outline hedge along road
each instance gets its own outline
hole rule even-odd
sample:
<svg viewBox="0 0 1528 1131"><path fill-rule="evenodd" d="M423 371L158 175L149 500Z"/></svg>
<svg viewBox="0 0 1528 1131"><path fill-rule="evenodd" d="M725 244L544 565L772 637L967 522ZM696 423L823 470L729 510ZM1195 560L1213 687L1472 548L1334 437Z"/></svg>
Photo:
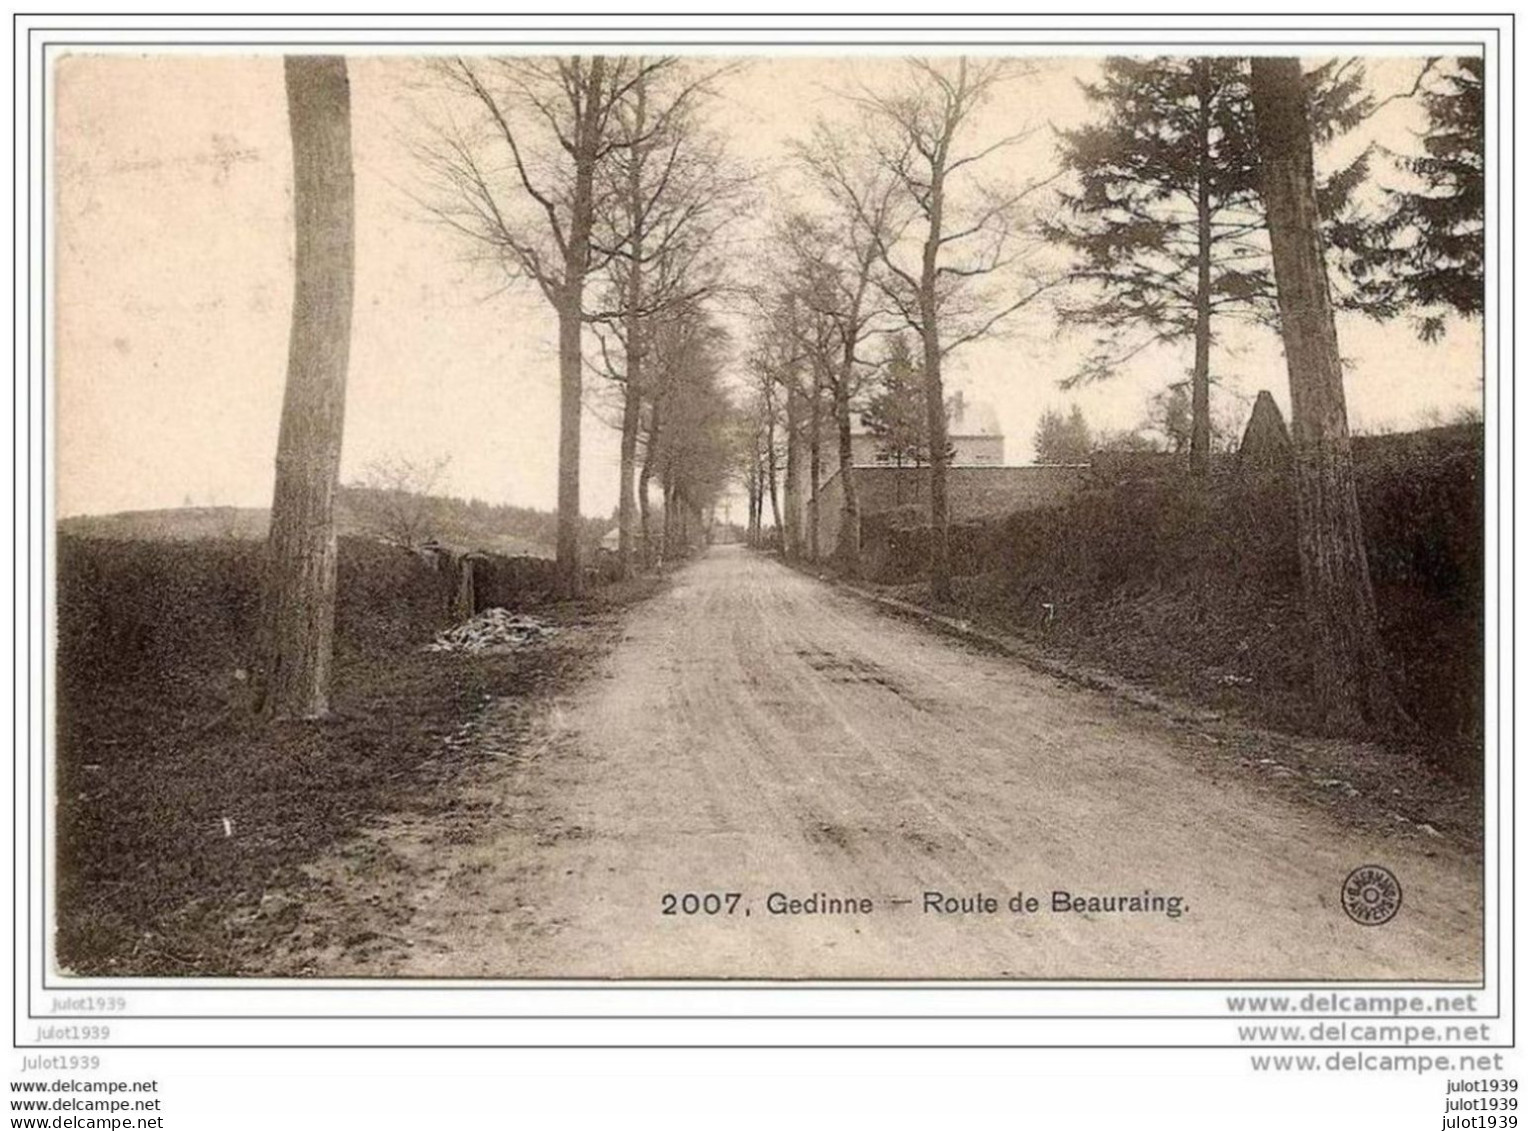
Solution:
<svg viewBox="0 0 1528 1131"><path fill-rule="evenodd" d="M679 573L668 590L631 613L623 637L596 674L545 712L530 748L485 783L497 815L470 838L421 837L417 828L377 832L428 880L397 885L410 907L407 946L334 971L484 977L1479 979L1482 965L1479 860L1442 840L1374 836L1210 758L1196 729L886 616L865 602L741 548L720 547ZM1359 926L1342 909L1343 878L1361 864L1383 864L1400 879L1401 911L1384 926ZM1088 896L1130 898L1088 908ZM361 874L335 886L365 890ZM478 741L495 740L490 717Z"/></svg>

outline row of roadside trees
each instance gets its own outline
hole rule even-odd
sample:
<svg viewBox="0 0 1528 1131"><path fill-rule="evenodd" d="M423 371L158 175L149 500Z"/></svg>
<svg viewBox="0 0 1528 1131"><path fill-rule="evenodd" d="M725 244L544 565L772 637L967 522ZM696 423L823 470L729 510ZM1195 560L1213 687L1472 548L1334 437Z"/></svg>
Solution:
<svg viewBox="0 0 1528 1131"><path fill-rule="evenodd" d="M430 213L461 235L490 269L540 292L557 319L560 400L557 589L565 598L579 595L580 449L587 369L600 373L616 388L620 423L619 554L622 574L629 572L639 547L652 547L647 489L654 475L665 485L665 515L681 520L709 503L717 491L720 444L711 442L713 417L723 412L719 344L723 333L708 305L722 288L721 235L746 185L701 114L722 71L672 57L445 58L429 67L437 99L419 155L430 183L419 198ZM592 360L584 348L591 336L598 347Z"/></svg>
<svg viewBox="0 0 1528 1131"><path fill-rule="evenodd" d="M858 407L887 450L928 464L932 524L931 596L944 600L950 593L947 412L942 368L953 351L1000 329L1009 316L1042 303L1068 332L1092 334L1090 350L1065 385L1106 378L1147 350L1192 343L1192 367L1182 389L1166 389L1159 405L1172 445L1186 448L1192 472L1204 473L1213 441L1212 360L1222 322L1258 325L1278 335L1287 359L1298 462L1300 551L1308 616L1321 644L1316 683L1333 723L1394 720L1398 709L1384 686L1373 597L1362 549L1334 312L1342 308L1385 320L1407 314L1425 339L1441 334L1448 315L1478 316L1483 300L1483 72L1479 59L1417 60L1408 88L1377 98L1358 60L1334 60L1306 71L1297 60L1222 58L1109 59L1085 90L1095 121L1059 136L1060 174L1017 175L1002 155L1028 136L1011 125L1034 70L1005 61L909 61L899 84L844 95L857 113L831 127L820 122L795 154L811 206L783 218L773 242L780 253L774 277L756 298L761 312L749 364L754 390L750 513L758 530L768 497L786 556L816 560L817 489L823 478L823 413L836 425L839 469L848 468L847 414ZM1395 101L1420 100L1426 121L1421 156L1367 146L1320 179L1314 158ZM848 572L857 568L858 505L845 473L840 555ZM1077 448L1081 421L1051 420L1058 451ZM923 400L922 419L909 426L905 393L915 385ZM1381 164L1404 184L1380 188L1374 172ZM899 349L897 333L912 334L917 357ZM783 506L777 450L783 448Z"/></svg>
<svg viewBox="0 0 1528 1131"><path fill-rule="evenodd" d="M1039 208L1057 174L1014 172L1011 156L1033 130L1010 126L1036 64L990 59L908 60L896 82L847 92L851 121L817 125L792 153L801 191L771 226L769 270L745 290L755 330L744 352L754 395L743 421L732 411L722 377L731 347L713 303L725 293L728 227L748 189L703 118L723 72L671 57L440 59L429 66L436 112L418 155L432 182L419 200L498 273L541 294L557 320L560 393L558 591L578 594L579 435L591 369L609 380L621 422L620 553L624 568L657 539L649 528L648 484L663 485L666 534L675 538L727 489L741 445L755 533L768 498L788 554L815 557L817 490L828 464L849 467L851 418L875 377L895 363L916 374L924 412L917 446L929 463L932 532L931 594L942 599L950 589L945 368L950 356L1056 293L1070 322L1103 330L1083 377L1103 376L1139 347L1130 334L1158 344L1193 339L1190 451L1205 456L1213 319L1244 315L1277 329L1288 361L1307 613L1322 645L1317 682L1333 718L1391 719L1354 492L1334 310L1345 301L1381 318L1418 310L1423 335L1439 332L1438 308L1479 314L1481 179L1473 104L1484 76L1471 60L1427 63L1415 84L1432 122L1426 157L1401 160L1417 185L1360 216L1372 153L1318 182L1315 148L1376 111L1356 64L1332 63L1309 74L1293 59L1111 61L1088 95L1106 110L1100 125L1062 137L1064 186L1048 211ZM347 85L343 60L306 58L286 63L296 182L297 286L273 517L258 699L271 714L322 714L333 599L333 500L340 434L354 252ZM845 565L857 566L858 505L844 476ZM1351 285L1337 293L1333 265Z"/></svg>
<svg viewBox="0 0 1528 1131"><path fill-rule="evenodd" d="M747 187L701 114L721 71L672 57L444 58L425 64L426 124L416 152L426 184L416 197L422 209L457 233L491 274L540 294L558 322L559 409L556 592L574 598L581 592L579 467L586 370L601 374L616 392L621 434L619 553L623 573L661 544L672 548L693 538L731 475L731 403L722 382L728 339L710 304L722 288L721 249L725 225ZM317 717L327 712L337 550L334 523L354 272L354 197L348 72L343 58L307 56L285 60L295 179L296 289L254 698L258 711L273 717ZM662 486L664 530L652 530L652 481Z"/></svg>
<svg viewBox="0 0 1528 1131"><path fill-rule="evenodd" d="M1034 304L1054 284L1035 263L1042 244L1028 230L1025 205L1044 186L1045 177L1011 178L1001 169L1003 159L1033 133L1028 125L992 136L980 119L996 94L1034 70L1020 61L957 59L946 62L909 60L899 80L883 89L859 89L846 96L855 111L847 122L817 121L809 138L795 147L795 165L808 203L779 218L773 243L779 252L773 277L754 291L762 328L749 359L756 403L756 514L762 511L762 484L775 499L774 436L779 411L785 450L785 508L776 521L787 557L818 558L816 506L823 465L821 413L829 413L844 507L839 553L845 570L858 571L859 509L850 468L851 416L877 374L886 374L872 422L898 450L927 457L935 538L930 577L936 595L947 594L950 576L946 471L950 459L944 369L955 352L994 333L1011 315ZM905 393L916 387L922 399L920 428L907 418Z"/></svg>

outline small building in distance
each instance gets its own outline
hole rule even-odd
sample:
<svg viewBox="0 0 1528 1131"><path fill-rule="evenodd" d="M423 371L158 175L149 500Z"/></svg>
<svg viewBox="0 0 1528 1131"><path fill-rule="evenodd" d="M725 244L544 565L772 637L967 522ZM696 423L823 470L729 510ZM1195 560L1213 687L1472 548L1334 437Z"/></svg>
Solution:
<svg viewBox="0 0 1528 1131"><path fill-rule="evenodd" d="M1069 498L1086 476L1087 466L1011 466L1005 463L1004 438L994 409L981 401L970 402L958 391L948 401L949 440L953 451L946 478L947 495L952 521L964 521L1053 505ZM851 434L852 472L862 519L909 507L928 512L931 472L926 464L899 464L881 448L878 438L860 427ZM841 535L843 484L837 469L833 469L820 486L818 517L818 549L826 557L836 552Z"/></svg>
<svg viewBox="0 0 1528 1131"><path fill-rule="evenodd" d="M963 392L957 391L949 400L947 417L949 441L953 449L952 467L1004 466L1004 438L995 412L989 404L979 401L967 401ZM896 466L895 461L881 446L879 438L867 431L860 423L851 434L852 464L857 467L883 467Z"/></svg>

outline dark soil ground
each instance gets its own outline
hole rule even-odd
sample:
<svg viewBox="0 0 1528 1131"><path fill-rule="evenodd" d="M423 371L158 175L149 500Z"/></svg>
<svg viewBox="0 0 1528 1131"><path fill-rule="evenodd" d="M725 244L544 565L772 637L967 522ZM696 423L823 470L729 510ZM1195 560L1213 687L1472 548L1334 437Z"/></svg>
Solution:
<svg viewBox="0 0 1528 1131"><path fill-rule="evenodd" d="M574 681L613 643L624 608L655 593L663 581L650 577L610 586L577 603L537 605L535 615L563 630L547 642L508 654L426 653L427 634L389 648L341 646L337 651L333 717L318 723L260 724L238 709L237 692L190 672L156 672L154 682L112 687L110 694L72 694L60 717L57 774L58 957L68 973L118 976L235 975L260 969L260 956L290 931L299 910L303 865L381 813L436 811L468 804L459 790L443 788L469 772L482 750L465 740L475 717L507 699L531 705Z"/></svg>

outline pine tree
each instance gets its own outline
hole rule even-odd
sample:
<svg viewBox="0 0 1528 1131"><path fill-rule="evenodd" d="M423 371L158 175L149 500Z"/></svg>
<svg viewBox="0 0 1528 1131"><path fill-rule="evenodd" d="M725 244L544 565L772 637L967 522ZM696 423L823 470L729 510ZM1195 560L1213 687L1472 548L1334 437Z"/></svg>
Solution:
<svg viewBox="0 0 1528 1131"><path fill-rule="evenodd" d="M1256 150L1251 133L1245 61L1234 58L1107 59L1101 80L1085 87L1088 98L1104 110L1101 122L1062 135L1062 161L1077 174L1080 188L1062 196L1072 215L1052 230L1080 256L1076 278L1093 285L1093 300L1067 313L1104 331L1078 379L1104 376L1126 358L1154 344L1193 340L1191 467L1201 472L1208 463L1211 319L1224 311L1271 303L1272 285L1257 191Z"/></svg>
<svg viewBox="0 0 1528 1131"><path fill-rule="evenodd" d="M1407 309L1421 309L1416 331L1425 340L1435 340L1444 331L1447 312L1478 318L1484 305L1485 154L1484 149L1484 60L1475 56L1458 58L1436 86L1422 96L1428 124L1423 136L1423 155L1400 159L1401 167L1420 182L1419 189L1390 194L1391 210L1369 233L1359 229L1345 243L1355 252L1351 270L1360 282L1360 290L1383 315L1393 315Z"/></svg>
<svg viewBox="0 0 1528 1131"><path fill-rule="evenodd" d="M1101 111L1100 122L1061 135L1061 163L1077 176L1077 188L1061 195L1070 217L1050 226L1049 235L1072 248L1079 261L1072 278L1088 288L1089 299L1065 311L1067 318L1099 329L1095 350L1067 384L1101 378L1150 346L1192 340L1190 466L1197 474L1206 470L1213 437L1209 400L1215 322L1229 316L1270 323L1274 313L1274 288L1259 187L1258 152L1253 132L1246 58L1160 58L1106 60L1101 79L1083 89ZM1305 77L1320 142L1364 119L1373 103L1363 95L1362 68L1330 62ZM1321 185L1323 215L1338 223L1368 168L1367 152Z"/></svg>
<svg viewBox="0 0 1528 1131"><path fill-rule="evenodd" d="M890 462L897 466L923 466L929 462L928 425L925 388L921 372L904 334L890 338L879 389L869 400L861 416L863 427L879 441L878 450Z"/></svg>
<svg viewBox="0 0 1528 1131"><path fill-rule="evenodd" d="M578 597L583 585L579 540L585 323L593 313L586 309L586 289L618 254L628 253L629 230L612 239L602 223L612 191L611 175L617 159L648 139L620 131L617 117L629 108L639 86L674 66L672 57L595 56L444 58L433 64L433 73L460 104L461 121L449 114L432 128L437 136L420 152L438 200L430 209L438 219L484 251L515 281L534 284L556 315L559 386L558 521L554 587L560 597Z"/></svg>
<svg viewBox="0 0 1528 1131"><path fill-rule="evenodd" d="M1042 414L1034 439L1036 464L1073 464L1087 462L1090 458L1094 447L1092 433L1079 406L1073 406L1067 417L1052 409Z"/></svg>

